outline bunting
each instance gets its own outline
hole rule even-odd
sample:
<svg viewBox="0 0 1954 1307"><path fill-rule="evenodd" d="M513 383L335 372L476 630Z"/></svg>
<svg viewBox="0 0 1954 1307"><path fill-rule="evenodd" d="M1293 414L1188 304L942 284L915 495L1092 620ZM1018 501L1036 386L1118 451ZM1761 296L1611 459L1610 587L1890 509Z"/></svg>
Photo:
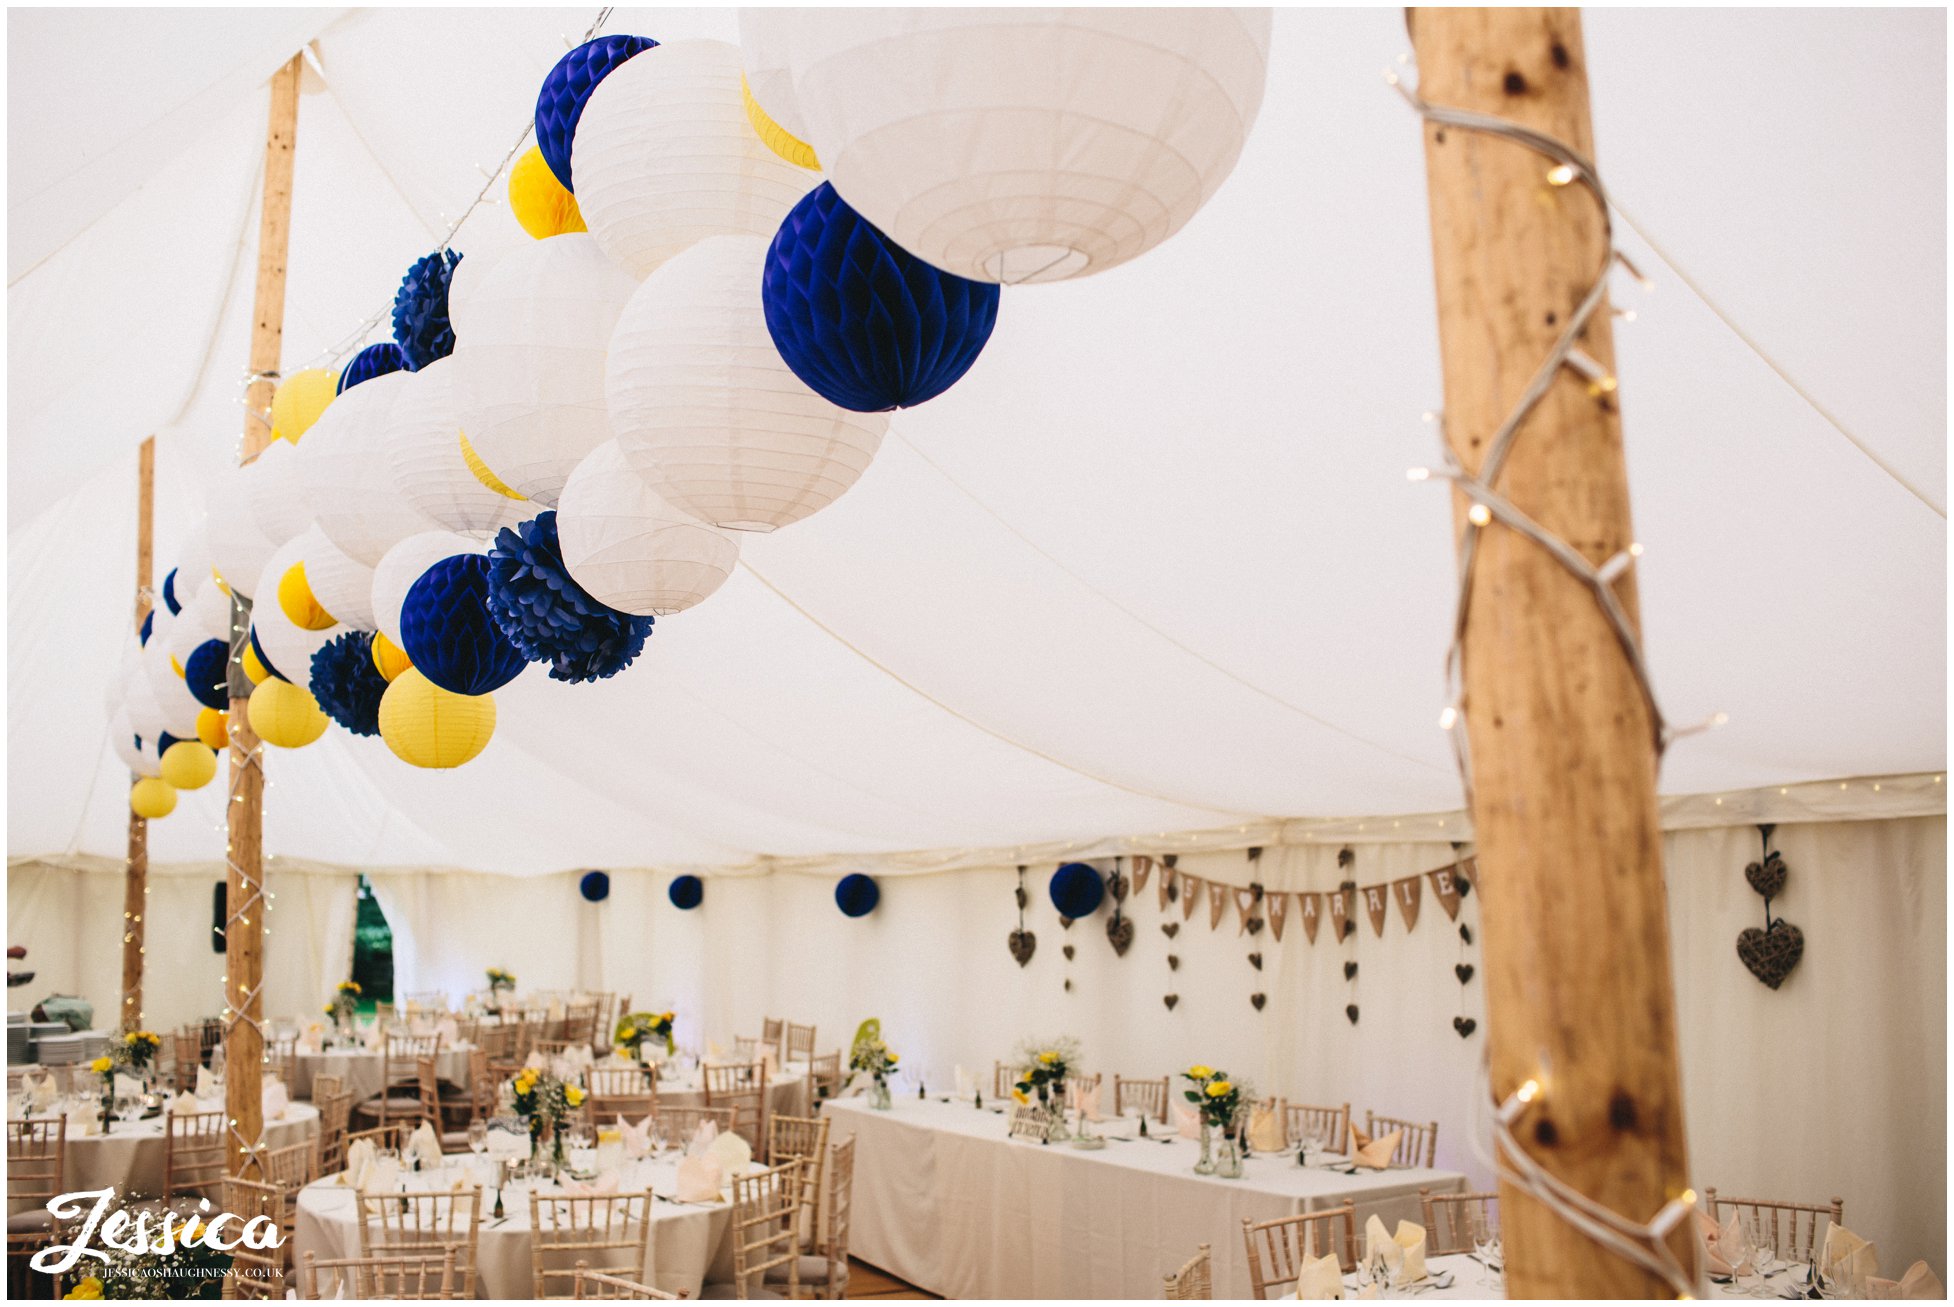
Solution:
<svg viewBox="0 0 1954 1307"><path fill-rule="evenodd" d="M1407 934L1416 928L1422 893L1422 878L1415 875L1392 882L1392 896L1398 906Z"/></svg>
<svg viewBox="0 0 1954 1307"><path fill-rule="evenodd" d="M1286 893L1274 893L1266 896L1266 911L1272 936L1279 943L1282 939L1284 927L1289 906L1290 895Z"/></svg>

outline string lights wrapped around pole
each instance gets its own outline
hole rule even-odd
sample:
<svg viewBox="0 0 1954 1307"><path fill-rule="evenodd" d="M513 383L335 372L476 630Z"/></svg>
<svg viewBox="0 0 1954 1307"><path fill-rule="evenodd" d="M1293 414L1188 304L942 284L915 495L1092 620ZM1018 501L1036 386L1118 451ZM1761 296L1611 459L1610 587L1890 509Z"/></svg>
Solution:
<svg viewBox="0 0 1954 1307"><path fill-rule="evenodd" d="M1585 58L1578 10L1413 9L1410 15L1420 88L1399 88L1424 121L1445 396L1444 422L1459 544L1460 596L1450 670L1455 695L1440 724L1454 734L1479 849L1491 1084L1511 1297L1691 1296L1696 1289L1678 1049L1656 792L1658 758L1669 739L1642 660L1627 483L1606 285L1617 256L1592 149Z"/></svg>
<svg viewBox="0 0 1954 1307"><path fill-rule="evenodd" d="M148 893L147 819L132 811L128 817L121 1006L118 1029L126 1032L140 1029L143 1013L142 995L145 948L145 920ZM155 437L146 437L140 447L138 477L137 584L134 625L140 631L154 603L152 595Z"/></svg>

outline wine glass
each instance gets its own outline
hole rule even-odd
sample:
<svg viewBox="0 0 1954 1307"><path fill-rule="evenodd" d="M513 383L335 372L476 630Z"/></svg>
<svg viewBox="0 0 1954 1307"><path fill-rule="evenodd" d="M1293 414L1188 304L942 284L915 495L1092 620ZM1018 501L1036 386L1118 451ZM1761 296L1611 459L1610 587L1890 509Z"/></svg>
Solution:
<svg viewBox="0 0 1954 1307"><path fill-rule="evenodd" d="M467 1129L467 1141L469 1149L478 1156L486 1153L488 1142L487 1138L488 1128L486 1120L477 1119L470 1122Z"/></svg>
<svg viewBox="0 0 1954 1307"><path fill-rule="evenodd" d="M116 1116L127 1126L133 1126L141 1117L144 1110L144 1104L140 1094L121 1088L115 1095L114 1108Z"/></svg>

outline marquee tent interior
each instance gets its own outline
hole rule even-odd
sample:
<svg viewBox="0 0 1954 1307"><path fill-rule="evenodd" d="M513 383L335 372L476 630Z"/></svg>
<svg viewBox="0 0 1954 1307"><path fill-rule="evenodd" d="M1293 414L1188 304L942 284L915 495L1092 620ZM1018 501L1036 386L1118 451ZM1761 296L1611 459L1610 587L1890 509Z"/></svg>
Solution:
<svg viewBox="0 0 1954 1307"><path fill-rule="evenodd" d="M1446 492L1404 474L1440 456L1433 266L1419 122L1380 77L1408 46L1398 9L1277 11L1263 104L1235 171L1185 229L1133 262L1072 282L1007 288L985 353L948 395L894 415L879 455L846 497L802 524L742 541L741 565L699 609L659 618L640 663L612 680L565 686L532 669L498 692L495 739L465 768L424 771L345 731L267 757L267 1010L309 1014L348 970L358 876L366 875L394 931L396 991L468 992L497 964L539 988L625 993L672 1008L695 1039L727 1041L786 1009L836 1041L871 1016L933 1087L1038 1035L1076 1034L1093 1069L1160 1076L1195 1059L1233 1066L1267 1092L1439 1121L1438 1163L1486 1189L1482 990L1453 971L1477 956L1427 894L1420 924L1363 918L1351 942L1240 936L1232 905L1218 927L1139 890L1133 946L1116 954L1098 917L1064 929L1043 886L1059 862L1178 855L1181 873L1280 893L1384 882L1452 864L1472 834L1441 714L1456 581ZM1945 14L1929 11L1596 9L1585 17L1598 158L1618 208L1620 246L1651 284L1616 275L1617 341L1646 648L1669 720L1728 722L1675 743L1659 778L1692 1173L1698 1186L1845 1201L1891 1275L1918 1257L1945 1271L1946 262ZM9 1004L78 993L110 1024L117 1005L128 783L104 702L130 640L138 442L156 436L155 541L159 575L235 480L253 294L268 77L303 48L283 351L286 372L339 351L477 195L531 115L537 85L595 14L578 9L13 10L9 38L9 935L38 974ZM210 885L224 873L226 788L212 784L151 823L146 1021L159 1029L216 1014L225 958L209 949ZM1804 960L1778 990L1746 974L1732 941L1761 914L1743 875L1764 822L1792 872L1774 908L1804 930ZM616 9L603 30L739 42L736 10ZM496 179L453 241L467 265L528 244ZM861 920L835 911L834 882L855 871L878 878L881 904ZM1023 864L1039 948L1022 966L1005 951ZM666 885L686 871L706 881L700 911L673 908ZM603 903L576 892L586 868L610 872ZM90 91L74 95L75 51L87 51Z"/></svg>

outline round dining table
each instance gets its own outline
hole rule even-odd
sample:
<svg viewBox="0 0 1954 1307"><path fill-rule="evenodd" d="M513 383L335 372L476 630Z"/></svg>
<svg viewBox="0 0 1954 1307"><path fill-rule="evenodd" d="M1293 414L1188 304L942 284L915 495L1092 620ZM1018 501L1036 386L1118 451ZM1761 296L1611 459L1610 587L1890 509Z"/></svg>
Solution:
<svg viewBox="0 0 1954 1307"><path fill-rule="evenodd" d="M630 1276L664 1290L697 1299L704 1283L731 1281L730 1202L681 1202L676 1199L678 1156L625 1162L617 1174L617 1193L652 1193L647 1205L649 1226L644 1264ZM532 1189L541 1201L564 1191L551 1184L510 1181L502 1190L504 1216L494 1216L495 1194L490 1163L465 1154L448 1156L442 1169L400 1174L394 1192L451 1191L457 1186L479 1186L475 1295L480 1298L527 1299L536 1297L532 1251L530 1203ZM299 1193L292 1253L296 1267L309 1251L322 1260L360 1256L358 1193L346 1184L343 1172L308 1185ZM551 1270L570 1270L575 1259L549 1262ZM552 1289L568 1294L568 1280L558 1280ZM602 1252L595 1254L593 1266L607 1258Z"/></svg>
<svg viewBox="0 0 1954 1307"><path fill-rule="evenodd" d="M384 1071L382 1052L363 1048L335 1048L317 1052L298 1051L294 1056L292 1093L297 1098L311 1099L314 1079L321 1075L340 1077L344 1087L352 1089L354 1104L360 1103L379 1095ZM472 1046L465 1043L441 1048L437 1058L437 1077L444 1082L466 1090L470 1080L469 1057ZM405 1064L405 1070L411 1074L413 1067L411 1062Z"/></svg>
<svg viewBox="0 0 1954 1307"><path fill-rule="evenodd" d="M90 1123L94 1133L82 1133L72 1122L66 1136L62 1173L64 1193L115 1187L119 1195L161 1196L164 1187L166 1166L165 1116L161 1114L131 1123L113 1118L108 1133L101 1133L99 1122ZM269 1150L304 1142L319 1132L319 1112L307 1103L288 1103L277 1118L264 1122L264 1144ZM201 1110L222 1108L220 1102Z"/></svg>

